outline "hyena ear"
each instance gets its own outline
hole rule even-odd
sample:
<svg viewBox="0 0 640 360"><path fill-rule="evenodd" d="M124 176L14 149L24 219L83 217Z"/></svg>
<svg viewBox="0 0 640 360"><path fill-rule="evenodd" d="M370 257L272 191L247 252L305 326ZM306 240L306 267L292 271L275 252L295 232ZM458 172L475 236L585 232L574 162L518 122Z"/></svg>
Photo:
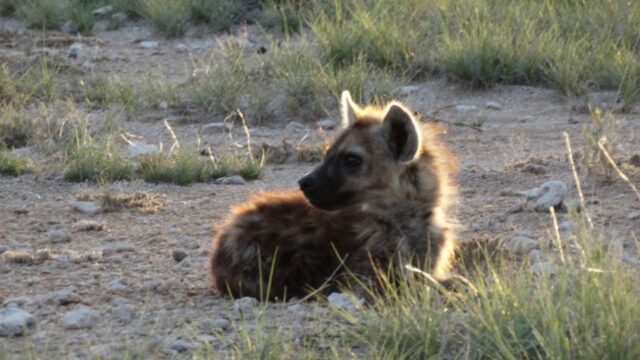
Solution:
<svg viewBox="0 0 640 360"><path fill-rule="evenodd" d="M341 93L341 128L345 129L355 123L356 119L356 112L359 107L353 101L349 91L346 90Z"/></svg>
<svg viewBox="0 0 640 360"><path fill-rule="evenodd" d="M394 159L401 162L411 161L419 155L419 150L421 147L421 135L419 126L413 118L409 111L401 105L394 103L388 107L382 123L382 133L386 143Z"/></svg>

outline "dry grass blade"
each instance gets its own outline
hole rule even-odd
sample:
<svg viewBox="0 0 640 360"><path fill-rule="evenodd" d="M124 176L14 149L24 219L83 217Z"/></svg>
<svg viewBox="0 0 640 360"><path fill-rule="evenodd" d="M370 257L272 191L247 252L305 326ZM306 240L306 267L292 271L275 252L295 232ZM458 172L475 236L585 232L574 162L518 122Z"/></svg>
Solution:
<svg viewBox="0 0 640 360"><path fill-rule="evenodd" d="M590 216L587 210L583 192L581 186L581 185L573 157L573 153L570 138L567 132L562 132L565 138L566 148L567 146L568 157L571 167L579 197L580 203L590 228L593 228L593 224Z"/></svg>
<svg viewBox="0 0 640 360"><path fill-rule="evenodd" d="M635 194L640 202L640 191L636 187L622 171L617 165L609 153L606 149L604 145L606 144L606 138L603 138L598 141L598 146L607 160L614 169L618 174L622 180L626 182Z"/></svg>
<svg viewBox="0 0 640 360"><path fill-rule="evenodd" d="M556 213L554 207L550 207L549 210L550 211L553 222L553 226L554 228L556 245L559 251L560 257L561 262L564 264L566 263L566 258L565 260L564 252L560 235L558 223Z"/></svg>

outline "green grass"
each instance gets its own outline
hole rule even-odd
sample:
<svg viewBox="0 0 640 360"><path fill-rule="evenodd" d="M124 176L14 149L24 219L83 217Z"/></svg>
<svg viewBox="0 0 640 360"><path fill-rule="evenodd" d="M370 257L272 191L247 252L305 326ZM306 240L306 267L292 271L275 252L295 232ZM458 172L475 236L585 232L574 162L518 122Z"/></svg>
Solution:
<svg viewBox="0 0 640 360"><path fill-rule="evenodd" d="M68 181L79 182L89 180L110 182L120 180L130 180L134 177L135 166L128 159L116 152L112 151L107 147L99 147L91 145L86 145L76 150L76 151L71 157L69 162L64 171L64 178Z"/></svg>
<svg viewBox="0 0 640 360"><path fill-rule="evenodd" d="M9 151L5 147L0 147L0 175L18 176L28 172L33 169L33 162L28 158L23 156L17 155Z"/></svg>

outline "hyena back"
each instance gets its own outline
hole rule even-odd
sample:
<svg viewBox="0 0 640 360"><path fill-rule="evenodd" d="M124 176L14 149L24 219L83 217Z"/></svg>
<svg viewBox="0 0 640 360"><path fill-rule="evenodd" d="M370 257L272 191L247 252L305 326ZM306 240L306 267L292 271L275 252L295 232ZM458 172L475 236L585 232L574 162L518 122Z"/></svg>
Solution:
<svg viewBox="0 0 640 360"><path fill-rule="evenodd" d="M375 284L378 270L401 273L404 265L410 263L429 272L437 279L445 279L453 259L456 242L452 227L448 220L448 207L454 195L454 187L449 178L457 160L436 137L434 129L421 126L403 105L394 101L383 108L369 106L362 108L352 102L349 92L343 92L341 106L343 131L328 150L322 163L299 181L300 191L262 193L254 196L248 203L234 207L232 214L215 236L210 264L215 286L219 292L240 296L262 297L268 293L270 298L299 297L322 285L355 284Z"/></svg>

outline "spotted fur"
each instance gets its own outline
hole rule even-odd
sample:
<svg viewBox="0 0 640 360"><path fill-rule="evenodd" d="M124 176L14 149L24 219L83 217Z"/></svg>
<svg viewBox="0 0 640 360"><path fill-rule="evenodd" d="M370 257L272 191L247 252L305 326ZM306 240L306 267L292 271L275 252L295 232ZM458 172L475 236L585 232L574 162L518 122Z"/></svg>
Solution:
<svg viewBox="0 0 640 360"><path fill-rule="evenodd" d="M345 128L328 150L322 163L299 181L301 191L268 192L257 194L247 203L234 207L231 215L215 235L210 265L215 287L220 293L241 296L280 298L304 295L324 284L333 290L336 286L375 285L379 269L397 275L407 263L421 267L438 279L445 279L452 263L456 242L453 228L449 220L449 209L456 190L449 177L456 167L456 159L437 138L434 127L419 124L408 109L398 102L392 102L383 108L370 106L362 108L354 103L346 91L342 97L342 123Z"/></svg>

